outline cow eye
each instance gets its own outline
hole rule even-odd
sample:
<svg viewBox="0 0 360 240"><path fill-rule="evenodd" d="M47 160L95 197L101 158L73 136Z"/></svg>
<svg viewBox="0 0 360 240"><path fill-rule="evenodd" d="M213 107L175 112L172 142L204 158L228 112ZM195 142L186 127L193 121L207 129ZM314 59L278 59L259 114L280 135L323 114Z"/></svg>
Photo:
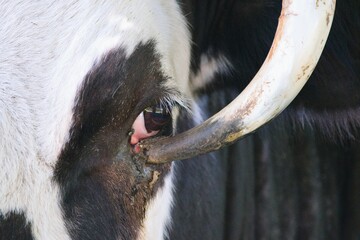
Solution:
<svg viewBox="0 0 360 240"><path fill-rule="evenodd" d="M172 135L172 120L169 107L165 107L159 104L152 107L147 108L140 113L134 122L132 126L132 130L130 136L130 144L134 146L138 144L141 140L157 135ZM136 147L135 152L139 151Z"/></svg>
<svg viewBox="0 0 360 240"><path fill-rule="evenodd" d="M158 105L151 107L146 108L143 112L144 120L144 124L147 131L147 132L158 131L162 130L170 121L171 120L171 116L168 109L165 108L159 104Z"/></svg>

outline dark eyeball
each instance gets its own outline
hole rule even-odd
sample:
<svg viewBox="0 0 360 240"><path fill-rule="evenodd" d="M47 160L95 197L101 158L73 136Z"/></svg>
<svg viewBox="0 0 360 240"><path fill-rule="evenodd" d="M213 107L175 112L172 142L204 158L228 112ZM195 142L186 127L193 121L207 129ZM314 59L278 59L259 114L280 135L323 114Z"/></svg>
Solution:
<svg viewBox="0 0 360 240"><path fill-rule="evenodd" d="M146 108L143 112L144 118L144 124L147 131L149 132L162 130L166 125L170 123L171 119L171 116L167 109L158 104L158 105L151 107Z"/></svg>

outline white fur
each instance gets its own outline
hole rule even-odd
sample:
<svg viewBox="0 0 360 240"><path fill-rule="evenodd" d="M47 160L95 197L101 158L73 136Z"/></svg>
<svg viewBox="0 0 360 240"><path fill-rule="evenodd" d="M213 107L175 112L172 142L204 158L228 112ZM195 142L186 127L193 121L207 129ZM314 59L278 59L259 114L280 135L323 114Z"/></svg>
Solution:
<svg viewBox="0 0 360 240"><path fill-rule="evenodd" d="M173 199L173 179L174 171L172 166L171 173L164 179L164 186L160 189L158 191L154 199L150 201L150 202L147 208L146 214L143 225L143 228L137 240L159 240L164 239L167 233L167 228L170 227L171 223L170 213Z"/></svg>
<svg viewBox="0 0 360 240"><path fill-rule="evenodd" d="M215 74L219 73L223 73L226 74L230 73L233 67L229 60L224 56L222 55L218 56L217 58L203 54L200 59L200 68L197 73L192 73L191 76L191 81L192 89L193 91L204 86L214 80Z"/></svg>
<svg viewBox="0 0 360 240"><path fill-rule="evenodd" d="M164 73L172 79L167 85L177 88L184 92L188 90L188 74L190 53L188 32L175 0L110 0L102 1L88 0L40 1L0 0L0 154L0 212L5 215L11 211L24 212L28 221L32 223L32 230L36 239L69 239L62 215L59 200L59 186L52 180L54 167L62 148L68 140L76 94L83 81L86 74L96 62L108 51L120 46L126 49L129 56L137 44L152 39L156 40L156 49L161 55L161 61ZM154 206L165 199L169 207L171 200L171 182L167 184L163 191L158 194L153 202ZM145 232L153 231L158 233L164 230L164 226L169 218L166 214L161 214L159 224L148 229L149 218L145 220Z"/></svg>

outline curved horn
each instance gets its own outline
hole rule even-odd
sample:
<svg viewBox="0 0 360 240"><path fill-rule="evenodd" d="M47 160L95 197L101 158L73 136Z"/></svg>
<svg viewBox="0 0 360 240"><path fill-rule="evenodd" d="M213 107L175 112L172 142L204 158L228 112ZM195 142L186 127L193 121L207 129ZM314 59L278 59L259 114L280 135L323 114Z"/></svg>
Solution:
<svg viewBox="0 0 360 240"><path fill-rule="evenodd" d="M335 9L335 0L283 0L281 13L275 37L272 46L264 63L254 78L241 94L226 107L202 124L183 133L167 138L146 140L140 144L148 163L163 163L175 160L185 159L215 150L232 143L241 137L253 131L276 116L290 104L302 88L314 70L325 44L331 25Z"/></svg>

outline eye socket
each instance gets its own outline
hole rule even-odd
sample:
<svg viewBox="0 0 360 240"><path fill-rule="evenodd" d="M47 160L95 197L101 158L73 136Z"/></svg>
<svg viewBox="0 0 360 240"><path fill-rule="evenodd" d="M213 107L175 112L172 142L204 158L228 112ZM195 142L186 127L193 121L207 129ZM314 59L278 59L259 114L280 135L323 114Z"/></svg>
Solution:
<svg viewBox="0 0 360 240"><path fill-rule="evenodd" d="M144 124L147 131L149 133L153 131L159 131L169 123L171 119L171 116L168 109L164 108L159 103L158 105L151 107L146 108L143 112L144 120Z"/></svg>
<svg viewBox="0 0 360 240"><path fill-rule="evenodd" d="M135 146L134 152L139 152L139 147L136 147L140 140L148 138L159 134L164 135L171 135L172 131L172 127L171 120L172 120L170 112L170 107L164 106L160 104L152 107L147 108L140 113L134 122L132 126L132 130L130 133L130 144Z"/></svg>

